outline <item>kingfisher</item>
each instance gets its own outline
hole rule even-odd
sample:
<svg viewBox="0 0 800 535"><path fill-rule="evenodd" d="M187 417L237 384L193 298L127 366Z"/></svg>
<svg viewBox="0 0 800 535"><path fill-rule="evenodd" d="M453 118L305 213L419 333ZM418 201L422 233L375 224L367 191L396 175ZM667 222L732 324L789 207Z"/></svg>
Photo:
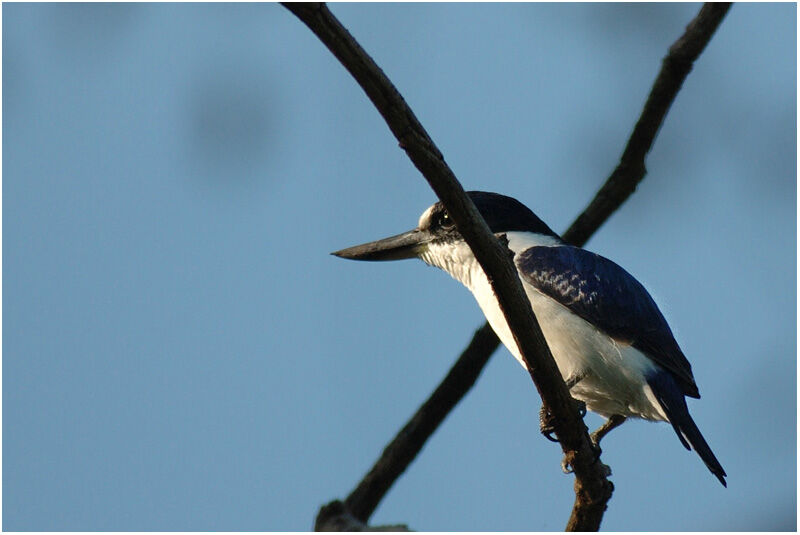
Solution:
<svg viewBox="0 0 800 535"><path fill-rule="evenodd" d="M725 486L727 475L690 415L684 397L701 398L690 366L660 310L644 286L619 265L602 256L568 244L526 206L514 198L491 192L469 191L469 196L494 234L505 243L513 255L513 262L543 334L571 395L582 407L603 416L607 421L590 436L598 451L600 439L629 418L669 422L686 450L694 449L713 475ZM427 264L444 270L470 290L489 323L503 344L522 365L527 368L486 275L442 203L438 201L423 212L416 228L402 234L336 251L332 255L353 260L380 261L418 258ZM549 437L553 430L544 412L541 419L542 432Z"/></svg>

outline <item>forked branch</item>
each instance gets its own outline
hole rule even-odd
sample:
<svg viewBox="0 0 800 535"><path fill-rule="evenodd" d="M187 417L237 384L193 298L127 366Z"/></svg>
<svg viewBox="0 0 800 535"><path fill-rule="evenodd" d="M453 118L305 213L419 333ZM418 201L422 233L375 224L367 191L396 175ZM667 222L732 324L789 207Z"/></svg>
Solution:
<svg viewBox="0 0 800 535"><path fill-rule="evenodd" d="M595 461L584 425L570 403L568 393L523 293L517 276L503 249L491 234L430 138L391 82L323 4L284 4L320 38L361 85L412 160L445 205L490 279L534 381L545 403L556 417L558 438L576 476L576 501L566 529L581 531L597 530L613 490L601 463ZM695 60L703 50L729 8L731 4L706 4L688 26L686 32L672 45L618 166L590 204L564 234L565 241L581 246L633 192L646 173L644 159L669 108ZM379 460L345 502L333 502L321 510L317 520L317 529L335 528L338 517L327 513L340 510L342 515L352 517L364 528L369 517L392 484L413 459L444 418L472 386L499 342L488 326L484 325L434 393L387 447Z"/></svg>

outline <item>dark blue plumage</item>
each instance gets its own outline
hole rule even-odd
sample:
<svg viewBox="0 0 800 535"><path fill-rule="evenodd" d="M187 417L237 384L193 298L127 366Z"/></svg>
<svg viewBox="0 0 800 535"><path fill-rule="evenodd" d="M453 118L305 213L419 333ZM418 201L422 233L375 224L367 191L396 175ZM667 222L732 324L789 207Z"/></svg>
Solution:
<svg viewBox="0 0 800 535"><path fill-rule="evenodd" d="M716 476L723 486L727 486L725 479L726 474L720 463L715 456L690 415L684 396L672 375L660 369L646 378L648 384L651 388L683 445L688 449L693 448L698 454L712 473Z"/></svg>
<svg viewBox="0 0 800 535"><path fill-rule="evenodd" d="M513 198L491 192L475 191L466 192L493 232L525 231L553 237L560 240L559 236L543 221L525 205ZM444 205L440 202L435 204L432 210L432 219L438 211L445 211Z"/></svg>
<svg viewBox="0 0 800 535"><path fill-rule="evenodd" d="M546 295L554 299L613 338L631 345L644 353L672 374L685 395L699 399L699 393L693 377L690 364L679 347L666 321L646 289L632 276L617 264L601 256L579 248L567 245L552 247L532 247L517 255L515 261L524 280Z"/></svg>
<svg viewBox="0 0 800 535"><path fill-rule="evenodd" d="M574 313L615 339L630 344L662 367L647 376L646 380L681 442L688 449L693 448L713 474L726 487L725 472L689 414L684 395L700 397L693 377L690 364L680 349L666 321L646 289L626 271L615 263L601 256L579 248L565 245L548 247L530 247L516 256L515 261L523 279L540 291L568 308Z"/></svg>

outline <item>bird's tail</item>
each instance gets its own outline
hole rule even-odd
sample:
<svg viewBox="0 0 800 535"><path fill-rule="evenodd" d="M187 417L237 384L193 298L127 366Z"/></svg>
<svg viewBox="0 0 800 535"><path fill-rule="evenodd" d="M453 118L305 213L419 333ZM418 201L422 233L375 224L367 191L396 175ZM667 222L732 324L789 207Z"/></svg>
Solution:
<svg viewBox="0 0 800 535"><path fill-rule="evenodd" d="M684 394L668 372L660 371L647 378L648 383L669 420L682 444L688 449L694 449L698 454L711 472L716 476L723 486L727 487L725 477L727 475L690 415L686 403Z"/></svg>

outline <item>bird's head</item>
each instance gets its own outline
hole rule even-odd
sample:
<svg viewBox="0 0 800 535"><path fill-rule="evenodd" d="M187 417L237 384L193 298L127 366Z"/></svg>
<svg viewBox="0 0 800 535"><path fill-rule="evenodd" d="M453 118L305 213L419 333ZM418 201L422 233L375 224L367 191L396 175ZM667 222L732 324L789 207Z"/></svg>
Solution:
<svg viewBox="0 0 800 535"><path fill-rule="evenodd" d="M395 260L422 257L432 244L455 244L464 240L441 202L437 202L424 211L420 217L416 228L398 235L336 251L332 254L339 257L356 260L374 261ZM558 239L557 235L527 207L513 198L495 193L476 191L471 191L467 193L494 234L518 231L545 235Z"/></svg>

